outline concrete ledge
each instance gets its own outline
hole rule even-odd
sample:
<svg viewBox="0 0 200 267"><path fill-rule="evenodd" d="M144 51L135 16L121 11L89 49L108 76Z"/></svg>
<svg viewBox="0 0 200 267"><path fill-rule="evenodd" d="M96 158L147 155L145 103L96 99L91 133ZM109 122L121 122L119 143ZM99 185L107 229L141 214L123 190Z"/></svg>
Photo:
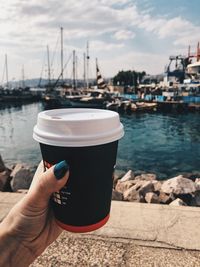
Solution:
<svg viewBox="0 0 200 267"><path fill-rule="evenodd" d="M151 242L152 246L158 247L159 246L164 247L181 248L195 250L200 250L200 208L194 207L177 207L165 205L134 203L113 201L112 206L111 217L107 225L97 231L93 232L93 235L117 238L124 238L145 241Z"/></svg>
<svg viewBox="0 0 200 267"><path fill-rule="evenodd" d="M0 223L9 211L18 201L24 197L24 194L20 193L14 193L4 192L0 192Z"/></svg>
<svg viewBox="0 0 200 267"><path fill-rule="evenodd" d="M111 217L107 224L102 228L91 233L81 234L82 238L87 237L95 238L106 237L120 240L124 242L127 240L134 240L138 245L158 247L187 249L194 250L200 250L200 208L194 207L177 207L165 205L135 203L112 201ZM0 221L4 218L13 205L23 198L25 194L13 193L0 193Z"/></svg>

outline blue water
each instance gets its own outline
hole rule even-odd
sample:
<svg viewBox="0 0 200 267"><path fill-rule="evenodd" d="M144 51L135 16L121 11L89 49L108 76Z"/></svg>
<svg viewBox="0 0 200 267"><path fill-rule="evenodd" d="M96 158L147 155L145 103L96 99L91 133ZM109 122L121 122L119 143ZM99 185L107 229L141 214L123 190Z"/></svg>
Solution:
<svg viewBox="0 0 200 267"><path fill-rule="evenodd" d="M170 176L185 172L193 172L200 171L200 114L195 113L179 114L175 114L171 113L167 114L153 113L135 113L129 116L124 116L120 118L125 128L125 136L121 141L119 145L118 162L118 168L125 170L131 169L157 173L161 179L166 176Z"/></svg>
<svg viewBox="0 0 200 267"><path fill-rule="evenodd" d="M36 124L38 112L42 111L42 103L33 103L35 104L24 105L16 107L13 107L5 109L0 109L0 153L5 162L10 166L17 162L23 162L32 165L38 164L40 162L41 158L39 147L37 142L34 141L32 137L33 127Z"/></svg>
<svg viewBox="0 0 200 267"><path fill-rule="evenodd" d="M120 116L125 129L125 136L120 140L119 144L117 162L117 169L126 171L130 169L137 171L153 172L157 174L160 179L171 177L177 174L185 172L200 172L200 113L175 114L171 113L166 114L156 113L133 113L133 114ZM32 138L32 133L33 127L36 123L37 116L38 112L42 111L43 107L41 103L34 103L36 104L23 105L19 107L12 107L0 110L0 153L5 161L10 166L17 162L24 162L30 165L38 164L41 159L39 147L37 143Z"/></svg>

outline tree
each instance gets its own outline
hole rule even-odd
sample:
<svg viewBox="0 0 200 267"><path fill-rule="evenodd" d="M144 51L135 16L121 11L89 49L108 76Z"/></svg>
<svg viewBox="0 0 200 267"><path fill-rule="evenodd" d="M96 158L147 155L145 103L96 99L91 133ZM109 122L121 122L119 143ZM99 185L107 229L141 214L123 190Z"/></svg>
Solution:
<svg viewBox="0 0 200 267"><path fill-rule="evenodd" d="M119 71L117 75L113 77L113 83L114 85L129 86L134 86L136 87L138 83L139 80L139 83L145 74L146 76L146 72L144 71L140 72L128 70L129 71Z"/></svg>

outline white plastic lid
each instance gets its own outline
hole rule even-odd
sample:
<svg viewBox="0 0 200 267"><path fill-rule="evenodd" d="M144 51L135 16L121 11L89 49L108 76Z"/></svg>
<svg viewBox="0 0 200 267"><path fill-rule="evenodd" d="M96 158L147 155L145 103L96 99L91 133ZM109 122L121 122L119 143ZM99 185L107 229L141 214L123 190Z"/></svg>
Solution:
<svg viewBox="0 0 200 267"><path fill-rule="evenodd" d="M38 115L37 124L34 128L33 134L33 138L40 143L56 146L69 147L80 147L98 145L109 143L120 139L124 134L123 126L120 122L118 113L112 111L96 109L76 109L71 108L67 109L57 109L40 112Z"/></svg>

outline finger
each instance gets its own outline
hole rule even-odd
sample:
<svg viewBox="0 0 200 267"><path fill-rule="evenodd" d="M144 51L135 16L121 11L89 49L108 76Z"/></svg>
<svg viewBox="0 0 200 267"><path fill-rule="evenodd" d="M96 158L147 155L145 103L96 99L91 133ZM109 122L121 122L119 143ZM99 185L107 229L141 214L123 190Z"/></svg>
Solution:
<svg viewBox="0 0 200 267"><path fill-rule="evenodd" d="M67 182L69 175L69 167L66 161L61 161L61 162L50 168L45 172L39 175L34 177L34 180L31 186L27 195L27 199L29 200L29 204L37 208L37 207L44 208L48 206L49 199L53 192L56 192L60 190ZM41 166L39 165L40 166L38 172L39 173Z"/></svg>
<svg viewBox="0 0 200 267"><path fill-rule="evenodd" d="M30 188L33 187L36 182L37 182L38 178L40 178L40 176L45 170L44 169L44 165L43 161L40 161L40 162L35 172L33 179L31 183Z"/></svg>
<svg viewBox="0 0 200 267"><path fill-rule="evenodd" d="M41 160L38 166L34 175L34 177L36 177L41 174L45 171L44 167L44 163L43 160Z"/></svg>

